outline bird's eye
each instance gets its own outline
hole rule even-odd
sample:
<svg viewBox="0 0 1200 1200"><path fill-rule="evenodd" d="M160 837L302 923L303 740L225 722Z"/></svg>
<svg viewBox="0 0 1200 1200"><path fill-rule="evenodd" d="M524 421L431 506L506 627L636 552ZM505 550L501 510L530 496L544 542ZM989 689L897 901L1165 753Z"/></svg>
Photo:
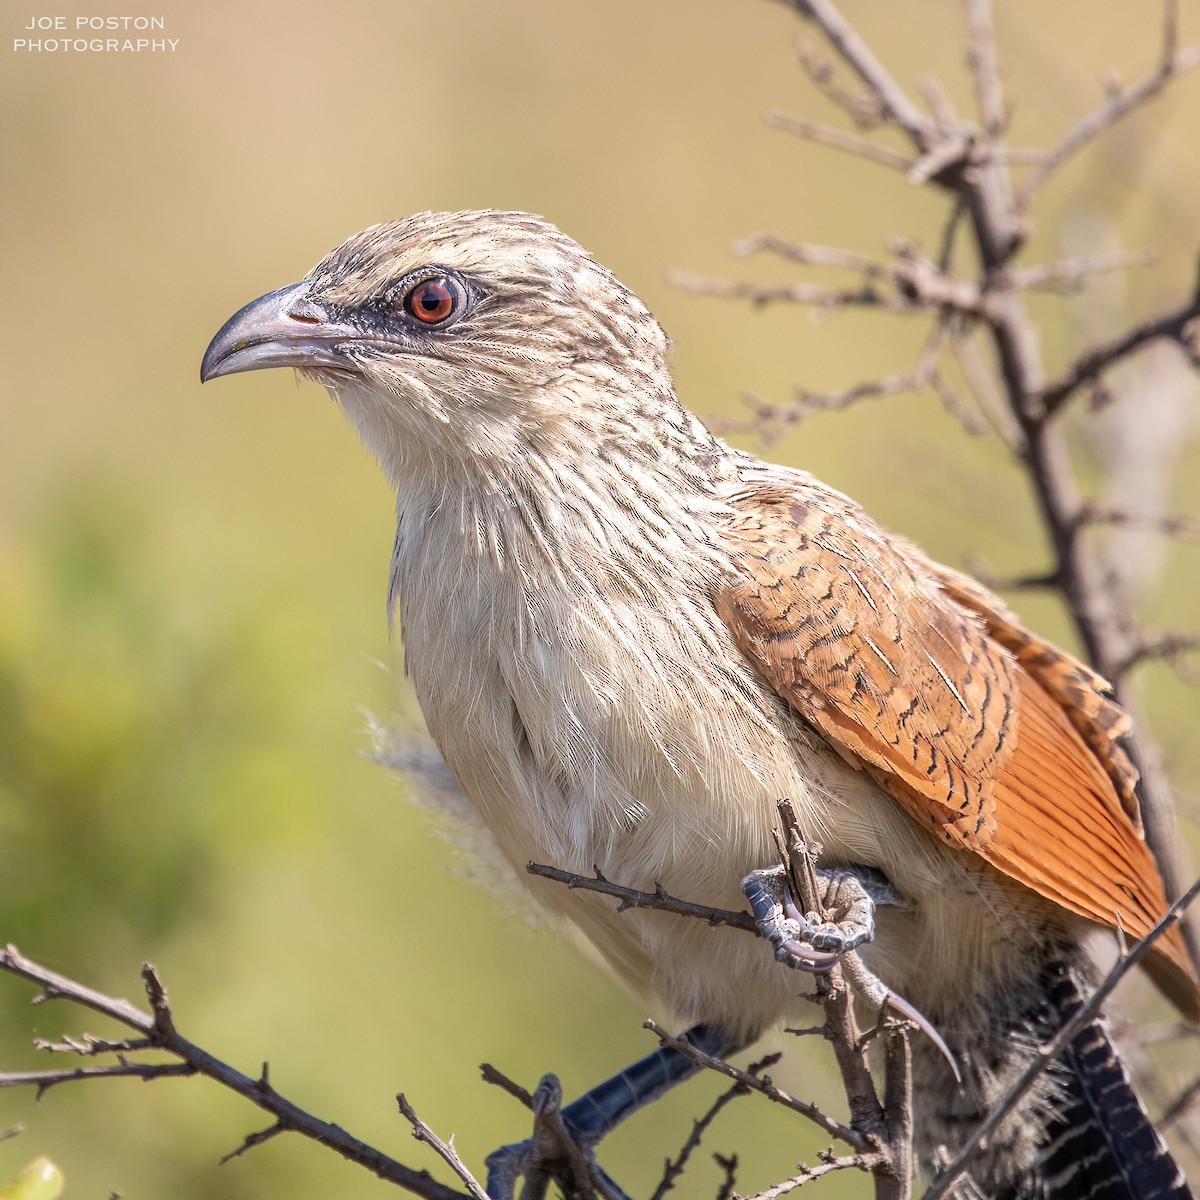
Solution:
<svg viewBox="0 0 1200 1200"><path fill-rule="evenodd" d="M408 290L403 301L403 308L411 316L423 324L432 326L445 322L458 311L462 301L462 290L456 282L444 276L435 276L421 281Z"/></svg>

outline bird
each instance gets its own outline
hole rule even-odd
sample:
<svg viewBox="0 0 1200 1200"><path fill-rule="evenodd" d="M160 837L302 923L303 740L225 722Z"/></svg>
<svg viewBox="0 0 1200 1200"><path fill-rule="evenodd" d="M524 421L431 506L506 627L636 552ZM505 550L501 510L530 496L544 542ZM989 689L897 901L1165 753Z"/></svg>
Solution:
<svg viewBox="0 0 1200 1200"><path fill-rule="evenodd" d="M727 909L744 904L744 884L778 859L771 833L779 798L790 799L805 835L820 844L819 871L878 902L856 945L869 971L926 1017L958 1064L962 1080L932 1042L918 1038L912 1057L918 1161L933 1175L1094 986L1087 942L1098 928L1142 938L1167 909L1162 880L1143 838L1134 768L1121 743L1131 721L1096 672L1026 629L996 594L879 526L854 502L802 470L771 464L720 439L677 399L668 364L668 338L647 307L575 241L537 215L488 209L417 215L367 228L333 250L300 280L245 304L214 336L202 360L201 380L281 365L327 388L376 459L397 495L387 602L402 626L404 663L431 735L490 836L546 912L573 927L636 993L694 1027L698 1042L727 1050L745 1046L797 1009L798 974L745 934L657 911L615 912L610 900L525 874L530 859ZM1097 1017L972 1162L959 1200L1181 1200L1191 1194ZM1189 1021L1200 1020L1200 986L1177 927L1169 926L1144 960L1151 978ZM813 930L790 925L792 949L820 947Z"/></svg>

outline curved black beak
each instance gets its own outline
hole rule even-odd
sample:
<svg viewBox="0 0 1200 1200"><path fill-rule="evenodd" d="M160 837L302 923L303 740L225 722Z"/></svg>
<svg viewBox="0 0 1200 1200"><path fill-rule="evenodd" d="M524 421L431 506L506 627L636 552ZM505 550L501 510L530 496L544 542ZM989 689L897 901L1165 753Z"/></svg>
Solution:
<svg viewBox="0 0 1200 1200"><path fill-rule="evenodd" d="M299 368L344 367L344 360L337 352L339 344L355 337L356 330L332 319L322 307L306 297L312 280L305 279L262 296L250 302L229 318L209 343L200 367L201 383L220 376L253 370L284 366Z"/></svg>

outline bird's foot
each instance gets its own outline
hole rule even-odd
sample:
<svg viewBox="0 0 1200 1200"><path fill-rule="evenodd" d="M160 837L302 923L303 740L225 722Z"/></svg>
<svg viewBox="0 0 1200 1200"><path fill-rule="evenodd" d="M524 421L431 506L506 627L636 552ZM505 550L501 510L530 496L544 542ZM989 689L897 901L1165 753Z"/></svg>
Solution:
<svg viewBox="0 0 1200 1200"><path fill-rule="evenodd" d="M562 1111L562 1088L556 1076L549 1074L542 1078L533 1094L534 1133L525 1141L504 1146L487 1156L487 1195L493 1200L515 1200L518 1180L524 1179L520 1200L542 1200L550 1184L556 1183L564 1196L574 1200L599 1197L603 1200L628 1200L623 1191L604 1173L595 1160L590 1143L569 1128Z"/></svg>
<svg viewBox="0 0 1200 1200"><path fill-rule="evenodd" d="M851 951L873 939L875 907L906 907L906 902L886 878L874 868L858 867L816 868L814 874L821 893L817 899L829 919L814 911L802 912L792 894L786 869L781 865L750 873L741 885L762 936L774 946L776 959L793 968L821 974L842 961L853 983L870 1007L881 1012L886 1006L913 1024L932 1040L948 1062L960 1084L962 1079L954 1056L934 1025L913 1005L888 987L855 956L844 958Z"/></svg>
<svg viewBox="0 0 1200 1200"><path fill-rule="evenodd" d="M802 912L793 897L785 868L778 866L752 872L741 884L761 934L774 946L776 959L791 967L812 972L827 972L848 952L874 939L874 912L876 905L901 907L906 903L881 873L870 868L856 867L819 868L815 872L817 883L824 893L818 898L829 919L814 911Z"/></svg>

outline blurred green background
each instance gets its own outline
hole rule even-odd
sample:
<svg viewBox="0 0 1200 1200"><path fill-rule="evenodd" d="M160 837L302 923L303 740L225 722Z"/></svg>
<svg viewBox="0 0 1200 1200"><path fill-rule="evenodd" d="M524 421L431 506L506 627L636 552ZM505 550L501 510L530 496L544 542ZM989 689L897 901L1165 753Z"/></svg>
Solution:
<svg viewBox="0 0 1200 1200"><path fill-rule="evenodd" d="M199 390L197 364L210 335L244 301L298 278L330 248L365 225L425 208L516 207L546 214L645 297L672 336L680 396L703 415L739 415L742 392L784 401L796 383L820 391L910 367L923 331L916 319L848 313L824 323L786 306L763 311L682 294L663 280L670 267L785 280L781 266L730 259L729 242L758 230L880 254L892 234L936 246L943 205L893 174L768 130L760 117L771 107L839 121L796 66L796 17L768 0L505 0L159 3L174 54L24 54L9 48L40 7L4 6L2 385L0 400L0 937L62 972L137 1000L142 959L159 964L185 1034L251 1074L269 1059L272 1081L290 1098L413 1164L441 1170L394 1112L398 1089L477 1167L487 1150L526 1131L524 1111L476 1078L486 1058L529 1086L553 1068L573 1093L651 1046L641 1006L507 897L483 887L399 779L369 760L368 712L419 728L383 613L392 498L368 457L323 393L269 372ZM217 1166L265 1116L206 1081L77 1084L48 1093L0 1092L0 1129L23 1120L28 1131L0 1144L0 1182L40 1152L62 1165L71 1197L381 1197L384 1184L292 1135ZM1045 195L1026 260L1124 244L1159 249L1159 265L1100 285L1081 300L1036 299L1048 362L1062 365L1081 341L1180 300L1191 286L1200 188L1200 80L1192 77L1066 169ZM1024 485L995 443L967 437L930 396L906 396L809 419L770 450L862 500L879 518L955 566L982 554L998 573L1036 571L1047 563ZM1132 78L1158 54L1157 6L1108 0L1012 1L997 17L1018 145L1044 145L1099 99L1105 71ZM964 15L950 0L881 5L859 0L847 9L906 85L934 72L965 108ZM645 1194L719 1084L703 1080L615 1136L603 1160L630 1190ZM746 1099L709 1138L709 1148L742 1155L742 1192L782 1178L823 1143ZM1142 677L1148 708L1187 814L1196 806L1198 697L1160 666ZM113 1030L62 1003L31 1008L26 984L0 977L0 1065L45 1066L30 1037ZM1151 622L1197 626L1197 550L1168 546L1144 609ZM1184 406L1161 477L1171 510L1200 508L1194 409ZM787 1086L836 1105L822 1049L804 1044L775 1075ZM1024 594L1013 601L1041 630L1071 640L1054 602ZM1090 480L1115 426L1080 440L1079 463ZM713 1194L713 1167L702 1165L681 1194ZM825 1182L827 1196L865 1195L862 1180Z"/></svg>

